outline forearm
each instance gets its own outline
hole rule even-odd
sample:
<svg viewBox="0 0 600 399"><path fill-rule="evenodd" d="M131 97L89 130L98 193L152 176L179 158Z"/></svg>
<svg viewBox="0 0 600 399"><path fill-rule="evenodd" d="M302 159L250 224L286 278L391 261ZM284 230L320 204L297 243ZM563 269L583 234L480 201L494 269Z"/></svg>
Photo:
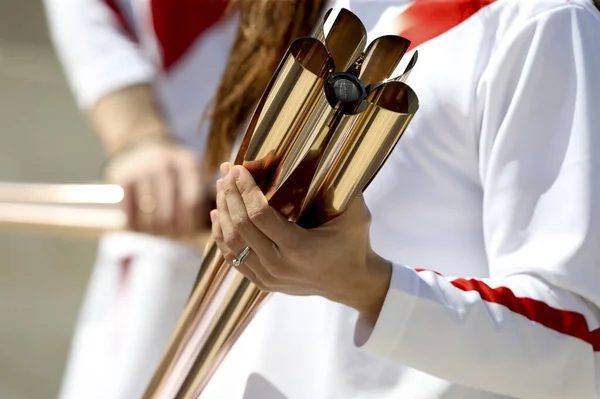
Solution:
<svg viewBox="0 0 600 399"><path fill-rule="evenodd" d="M90 110L90 118L94 128L102 141L105 151L109 156L114 155L144 140L165 139L170 136L169 129L156 101L151 87L147 84L140 84L127 87L110 93L102 97Z"/></svg>
<svg viewBox="0 0 600 399"><path fill-rule="evenodd" d="M329 299L335 302L341 303L358 311L363 319L373 324L377 321L389 288L392 272L392 266L390 262L372 252L367 255L364 267L359 269L348 278L346 284L335 291L329 291L330 287L326 288L324 291Z"/></svg>
<svg viewBox="0 0 600 399"><path fill-rule="evenodd" d="M50 34L69 83L80 107L88 111L95 106L97 101L108 94L129 86L151 82L156 74L155 65L148 59L143 51L123 31L114 13L103 0L44 0Z"/></svg>

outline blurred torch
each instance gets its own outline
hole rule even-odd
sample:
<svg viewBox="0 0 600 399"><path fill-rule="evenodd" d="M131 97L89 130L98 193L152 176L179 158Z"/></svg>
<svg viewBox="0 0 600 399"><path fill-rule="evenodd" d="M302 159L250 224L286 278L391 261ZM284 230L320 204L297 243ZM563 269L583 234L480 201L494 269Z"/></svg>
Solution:
<svg viewBox="0 0 600 399"><path fill-rule="evenodd" d="M90 235L97 236L106 232L122 230L126 229L126 216L119 205L123 198L123 190L120 186L105 184L62 184L16 183L0 182L0 231L12 232L16 231L39 232L50 234Z"/></svg>

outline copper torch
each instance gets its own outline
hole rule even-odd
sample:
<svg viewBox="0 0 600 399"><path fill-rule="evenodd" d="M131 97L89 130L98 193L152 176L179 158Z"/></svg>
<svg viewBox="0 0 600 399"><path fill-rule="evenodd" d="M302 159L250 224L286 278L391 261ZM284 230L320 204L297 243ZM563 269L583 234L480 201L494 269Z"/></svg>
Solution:
<svg viewBox="0 0 600 399"><path fill-rule="evenodd" d="M319 226L341 214L355 197L365 189L383 164L406 129L418 108L418 98L405 81L416 60L415 54L401 76L390 78L410 45L407 39L397 36L384 36L375 40L366 48L366 31L360 19L347 9L340 9L327 33L322 25L312 37L299 38L292 43L266 89L251 119L235 161L249 170L267 197L270 205L291 221L307 228ZM224 261L214 242L210 240L207 246L198 279L164 356L145 394L144 399L197 399L223 358L268 296ZM326 23L332 16L331 9L325 17Z"/></svg>

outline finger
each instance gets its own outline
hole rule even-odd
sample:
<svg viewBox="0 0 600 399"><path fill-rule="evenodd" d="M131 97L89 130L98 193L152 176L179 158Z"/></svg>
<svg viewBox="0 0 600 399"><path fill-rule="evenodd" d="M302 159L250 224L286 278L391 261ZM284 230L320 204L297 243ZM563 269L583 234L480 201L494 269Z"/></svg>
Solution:
<svg viewBox="0 0 600 399"><path fill-rule="evenodd" d="M254 253L256 253L259 259L263 261L268 260L272 262L276 262L279 253L275 244L259 229L253 224L248 215L244 201L238 189L235 179L235 173L231 173L223 179L223 190L233 229L240 235L244 242L252 248Z"/></svg>
<svg viewBox="0 0 600 399"><path fill-rule="evenodd" d="M133 230L137 230L137 218L136 220L138 210L136 200L134 185L129 182L127 183L122 183L121 185L124 191L124 195L122 204L127 218L127 225L129 229Z"/></svg>
<svg viewBox="0 0 600 399"><path fill-rule="evenodd" d="M219 249L223 255L226 261L231 264L236 257L237 253L235 249L231 249L225 242L224 235L221 225L221 216L219 210L213 210L210 212L210 216L212 223L211 232Z"/></svg>
<svg viewBox="0 0 600 399"><path fill-rule="evenodd" d="M256 184L250 173L244 168L240 166L235 166L230 172L236 180L236 184L245 206L249 220L267 237L279 247L293 245L303 235L304 230L284 218L276 211L270 207L266 198L260 189Z"/></svg>
<svg viewBox="0 0 600 399"><path fill-rule="evenodd" d="M215 209L210 212L210 216L212 224L211 229L212 235L216 242L219 249L222 253L229 252L229 249L225 246L223 236L223 232L220 223L220 219L218 214L218 210Z"/></svg>
<svg viewBox="0 0 600 399"><path fill-rule="evenodd" d="M255 284L260 286L264 285L265 278L264 275L264 271L261 267L258 257L251 251L247 258L235 269L238 271ZM223 233L221 228L217 209L210 212L210 218L212 222L212 233L218 246L222 253L232 253L234 252L225 245L223 239ZM235 256L227 261L232 263ZM255 271L257 270L260 272L262 271L262 276L259 278L260 274Z"/></svg>
<svg viewBox="0 0 600 399"><path fill-rule="evenodd" d="M264 271L257 256L251 251L247 258L237 267L235 269L243 275L259 288L264 291L269 281L272 281L272 276ZM218 210L212 210L210 213L210 217L212 224L212 234L220 250L223 254L233 252L225 244L223 238L223 233L220 224L220 219ZM231 263L235 257L227 260Z"/></svg>
<svg viewBox="0 0 600 399"><path fill-rule="evenodd" d="M152 194L152 182L149 178L143 177L136 182L135 187L136 208L135 217L134 216L136 231L142 232L150 234L154 234L155 230L154 223L154 219L153 215L159 205L156 199Z"/></svg>
<svg viewBox="0 0 600 399"><path fill-rule="evenodd" d="M222 234L222 247L223 245L222 253L226 260L231 263L242 251L247 245L235 230L232 224L223 189L223 181L221 179L217 181L217 207L219 224Z"/></svg>
<svg viewBox="0 0 600 399"><path fill-rule="evenodd" d="M223 177L227 176L227 175L233 166L233 164L229 162L225 162L220 165L220 169L221 177Z"/></svg>
<svg viewBox="0 0 600 399"><path fill-rule="evenodd" d="M202 199L203 195L202 182L198 166L191 168L184 165L178 165L178 177L179 195L176 208L176 223L178 234L185 237L192 237L198 233L202 225L201 221L204 216L201 212L208 212L208 209L203 209Z"/></svg>
<svg viewBox="0 0 600 399"><path fill-rule="evenodd" d="M157 208L154 215L155 233L168 236L175 236L175 205L178 196L175 171L169 168L154 174L152 178L152 190L158 204L161 204Z"/></svg>

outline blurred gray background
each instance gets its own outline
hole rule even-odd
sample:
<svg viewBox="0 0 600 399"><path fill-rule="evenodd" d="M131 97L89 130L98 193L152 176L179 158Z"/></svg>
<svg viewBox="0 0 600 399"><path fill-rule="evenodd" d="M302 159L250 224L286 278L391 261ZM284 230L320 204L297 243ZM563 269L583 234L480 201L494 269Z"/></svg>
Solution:
<svg viewBox="0 0 600 399"><path fill-rule="evenodd" d="M0 181L79 182L85 182L98 179L102 158L97 141L75 107L50 44L40 0L0 0ZM52 399L56 397L78 308L90 273L95 251L95 241L75 238L0 234L0 399Z"/></svg>

